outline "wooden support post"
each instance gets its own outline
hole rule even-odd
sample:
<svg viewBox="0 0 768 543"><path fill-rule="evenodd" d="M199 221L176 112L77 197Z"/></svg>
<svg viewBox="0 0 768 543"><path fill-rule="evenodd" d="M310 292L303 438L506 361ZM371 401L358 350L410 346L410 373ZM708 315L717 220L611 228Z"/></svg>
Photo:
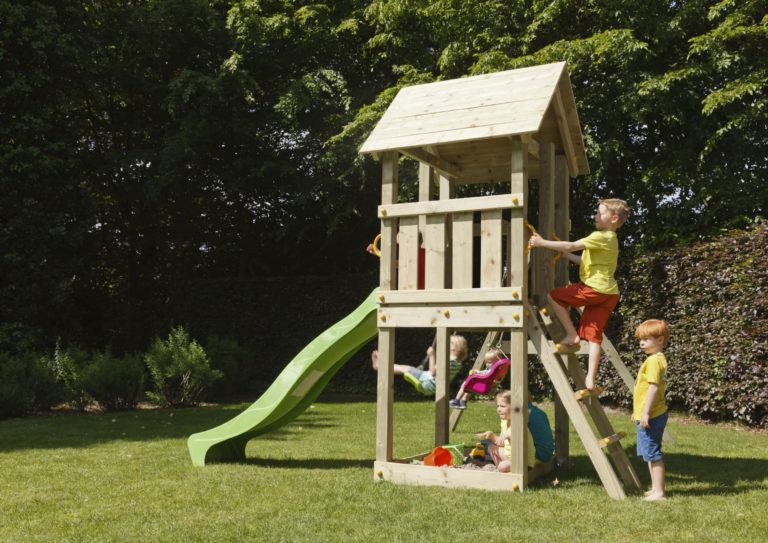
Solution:
<svg viewBox="0 0 768 543"><path fill-rule="evenodd" d="M377 379L377 413L376 436L376 461L393 461L393 412L394 378L393 368L394 364L395 328L391 329L380 329L378 345L379 363Z"/></svg>
<svg viewBox="0 0 768 543"><path fill-rule="evenodd" d="M554 186L554 229L558 237L564 241L570 239L569 192L569 184L570 180L566 158L562 155L557 155L555 159ZM570 426L568 414L561 400L555 391L554 415L555 423L555 455L557 464L562 467L567 467L569 459L569 442ZM565 258L560 258L556 264L554 281L555 287L566 286L569 282L569 261Z"/></svg>
<svg viewBox="0 0 768 543"><path fill-rule="evenodd" d="M527 326L528 317L525 310L521 310L522 328L510 329L510 357L512 361L510 372L510 387L512 398L511 426L512 430L511 449L511 473L520 474L522 483L521 490L527 487L528 479L527 445L528 433L527 429L528 415L528 349ZM511 210L509 238L510 242L510 267L509 272L510 284L521 285L521 300L528 300L528 276L526 260L526 229L528 185L527 146L519 136L511 139L511 192L523 194L523 206Z"/></svg>
<svg viewBox="0 0 768 543"><path fill-rule="evenodd" d="M555 232L554 201L555 159L553 143L543 143L540 145L539 190L538 223L538 231L545 239L552 239ZM547 293L554 288L554 268L551 264L553 252L539 249L532 252L533 266L531 281L531 292L534 305L541 307L546 305Z"/></svg>
<svg viewBox="0 0 768 543"><path fill-rule="evenodd" d="M379 365L377 382L376 461L391 461L393 457L393 402L394 380L393 373L396 329L379 329ZM396 271L396 219L381 219L382 236L380 264L380 290L393 290L397 288ZM398 154L394 152L384 154L382 161L382 205L395 204L398 197Z"/></svg>
<svg viewBox="0 0 768 543"><path fill-rule="evenodd" d="M447 328L442 327L437 329L436 338L436 388L435 409L436 413L435 418L435 445L441 445L449 442L449 413L450 385L449 376L450 336Z"/></svg>

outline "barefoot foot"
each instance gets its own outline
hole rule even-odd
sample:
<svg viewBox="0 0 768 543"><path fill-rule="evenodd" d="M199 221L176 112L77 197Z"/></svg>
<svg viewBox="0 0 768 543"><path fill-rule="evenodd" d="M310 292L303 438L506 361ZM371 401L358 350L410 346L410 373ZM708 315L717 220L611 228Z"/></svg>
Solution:
<svg viewBox="0 0 768 543"><path fill-rule="evenodd" d="M667 499L665 494L661 493L651 493L644 498L643 497L644 501L663 501Z"/></svg>
<svg viewBox="0 0 768 543"><path fill-rule="evenodd" d="M595 390L595 379L593 375L588 374L585 379L585 386L587 390L591 391Z"/></svg>
<svg viewBox="0 0 768 543"><path fill-rule="evenodd" d="M378 352L377 350L373 350L371 354L371 361L373 370L376 371L378 370Z"/></svg>

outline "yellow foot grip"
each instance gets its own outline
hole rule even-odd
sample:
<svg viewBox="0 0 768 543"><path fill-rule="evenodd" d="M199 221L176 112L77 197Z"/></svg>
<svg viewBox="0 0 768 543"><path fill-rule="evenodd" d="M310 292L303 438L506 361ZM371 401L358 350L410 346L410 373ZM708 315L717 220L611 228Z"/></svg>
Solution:
<svg viewBox="0 0 768 543"><path fill-rule="evenodd" d="M626 433L622 431L617 433L599 440L599 444L601 448L605 447L613 443L617 442L622 438L626 437Z"/></svg>
<svg viewBox="0 0 768 543"><path fill-rule="evenodd" d="M584 389L577 390L574 395L577 400L581 400L587 397L597 396L603 392L604 392L604 388L599 386L592 390Z"/></svg>
<svg viewBox="0 0 768 543"><path fill-rule="evenodd" d="M570 344L566 345L558 343L555 347L556 347L556 352L560 354L573 354L579 351L581 345L577 344Z"/></svg>

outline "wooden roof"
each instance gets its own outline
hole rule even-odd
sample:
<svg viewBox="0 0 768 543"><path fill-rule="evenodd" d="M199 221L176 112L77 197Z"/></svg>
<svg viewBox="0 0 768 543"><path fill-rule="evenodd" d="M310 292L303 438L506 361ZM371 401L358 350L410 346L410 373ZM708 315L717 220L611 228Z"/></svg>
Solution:
<svg viewBox="0 0 768 543"><path fill-rule="evenodd" d="M455 166L455 171L467 174L471 170L476 177L486 170L485 177L500 174L498 170L492 171L479 164L475 170L463 168L461 161L477 162L479 154L506 163L503 150L510 135L528 135L540 143L551 141L567 157L571 176L589 173L589 169L573 94L565 62L560 62L495 73L412 86L401 89L361 148L360 153L377 153L396 150L415 158L436 157ZM491 179L473 179L480 182Z"/></svg>

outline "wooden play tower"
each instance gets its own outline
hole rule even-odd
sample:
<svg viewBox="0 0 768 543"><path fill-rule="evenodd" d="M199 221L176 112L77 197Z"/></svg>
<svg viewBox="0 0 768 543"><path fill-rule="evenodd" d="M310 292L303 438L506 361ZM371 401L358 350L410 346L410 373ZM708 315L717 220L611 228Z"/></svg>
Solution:
<svg viewBox="0 0 768 543"><path fill-rule="evenodd" d="M548 290L569 280L565 258L553 265L551 252L539 250L527 255L529 181L534 180L538 186L538 230L547 238L569 239L569 179L589 172L572 90L565 63L557 63L402 88L360 150L381 160L382 172L380 285L378 318L379 350L375 478L401 484L418 484L523 491L534 478L552 469L552 462L529 471L527 453L527 365L528 353L537 354L554 385L556 458L567 462L570 419L610 497L620 498L639 489L639 482L618 440L623 436L614 432L595 395L580 398L576 390L584 388L584 374L576 355L556 355L553 341L562 335L558 322L552 322L545 306ZM509 474L416 465L393 459L393 367L397 328L436 328L437 375L435 445L450 443L448 362L450 333L461 330L500 331L509 334L510 382L512 397L512 468ZM401 155L419 161L419 201L403 202L398 187L398 166ZM456 198L456 186L476 183L491 184L493 195ZM421 242L426 252L425 289L417 289L418 255ZM629 386L633 380L608 342L603 348Z"/></svg>

